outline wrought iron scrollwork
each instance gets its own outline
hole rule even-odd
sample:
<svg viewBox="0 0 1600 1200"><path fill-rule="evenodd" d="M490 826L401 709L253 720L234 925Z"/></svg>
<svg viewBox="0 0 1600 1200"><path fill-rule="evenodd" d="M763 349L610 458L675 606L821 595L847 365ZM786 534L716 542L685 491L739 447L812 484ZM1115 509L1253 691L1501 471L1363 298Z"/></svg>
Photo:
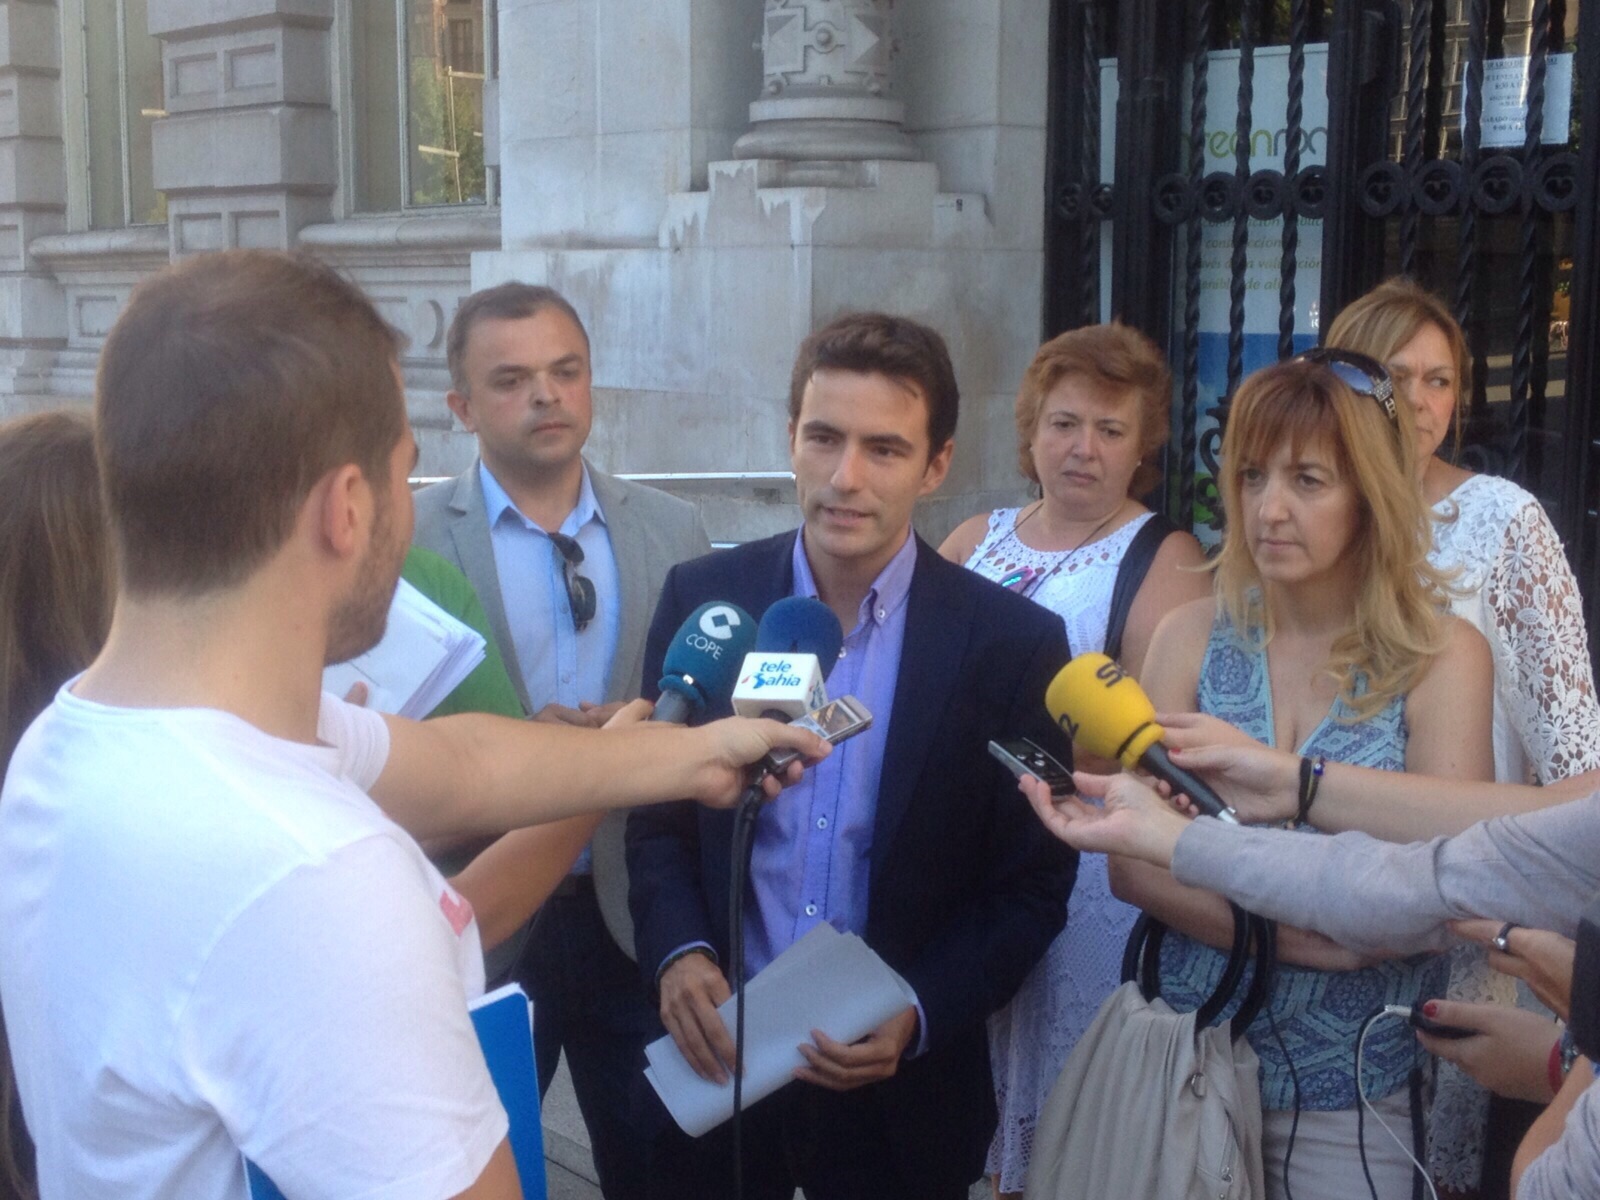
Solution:
<svg viewBox="0 0 1600 1200"><path fill-rule="evenodd" d="M1472 202L1478 210L1489 215L1499 215L1510 211L1518 205L1524 193L1524 177L1521 163L1511 155L1499 154L1483 158L1472 175Z"/></svg>
<svg viewBox="0 0 1600 1200"><path fill-rule="evenodd" d="M1060 186L1057 190L1055 207L1058 217L1065 221L1074 222L1082 219L1084 207L1084 189L1082 183L1069 183Z"/></svg>
<svg viewBox="0 0 1600 1200"><path fill-rule="evenodd" d="M1578 196L1578 156L1570 152L1561 152L1545 159L1534 173L1532 184L1532 197L1535 205L1550 213L1569 211L1576 207Z"/></svg>
<svg viewBox="0 0 1600 1200"><path fill-rule="evenodd" d="M1057 189L1055 211L1060 218L1066 221L1102 221L1110 216L1114 203L1114 191L1111 184L1101 183L1088 187L1082 183L1075 182L1062 185Z"/></svg>
<svg viewBox="0 0 1600 1200"><path fill-rule="evenodd" d="M1416 210L1429 216L1446 216L1456 211L1464 198L1464 175L1459 164L1451 159L1436 159L1423 163L1412 182L1411 193Z"/></svg>
<svg viewBox="0 0 1600 1200"><path fill-rule="evenodd" d="M1295 175L1292 185L1292 202L1296 213L1303 218L1320 219L1325 215L1328 190L1326 168L1320 164L1304 168Z"/></svg>
<svg viewBox="0 0 1600 1200"><path fill-rule="evenodd" d="M1237 176L1233 173L1213 172L1205 177L1201 184L1198 200L1199 211L1205 220L1213 222L1232 221L1239 208L1241 187Z"/></svg>
<svg viewBox="0 0 1600 1200"><path fill-rule="evenodd" d="M1370 165L1363 171L1359 183L1358 195L1363 212L1370 217L1385 218L1401 210L1409 198L1409 186L1403 167L1395 162L1384 160Z"/></svg>
<svg viewBox="0 0 1600 1200"><path fill-rule="evenodd" d="M1114 202L1114 190L1112 184L1101 182L1090 189L1088 200L1088 216L1094 220L1104 220L1110 216Z"/></svg>
<svg viewBox="0 0 1600 1200"><path fill-rule="evenodd" d="M1194 195L1187 177L1179 173L1165 175L1157 180L1153 195L1153 207L1158 220L1168 225L1175 226L1187 220L1194 210Z"/></svg>
<svg viewBox="0 0 1600 1200"><path fill-rule="evenodd" d="M1249 176L1244 191L1246 210L1252 219L1265 220L1276 220L1286 212L1290 199L1290 190L1281 172L1274 170L1259 170Z"/></svg>

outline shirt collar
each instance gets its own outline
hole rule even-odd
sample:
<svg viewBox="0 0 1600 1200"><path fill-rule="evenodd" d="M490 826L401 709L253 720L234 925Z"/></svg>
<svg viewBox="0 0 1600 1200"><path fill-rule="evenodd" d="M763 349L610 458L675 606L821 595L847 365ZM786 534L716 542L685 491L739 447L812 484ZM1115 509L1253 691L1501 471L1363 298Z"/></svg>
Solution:
<svg viewBox="0 0 1600 1200"><path fill-rule="evenodd" d="M479 469L488 525L493 529L507 512L512 513L515 519L531 530L545 532L541 527L522 514L486 463L480 460ZM592 520L605 524L605 519L594 493L589 469L585 461L582 466L580 492L576 505L557 531L573 537Z"/></svg>
<svg viewBox="0 0 1600 1200"><path fill-rule="evenodd" d="M871 625L882 626L906 603L917 559L917 540L914 532L875 579L861 605L857 618L856 629ZM794 582L793 595L818 598L818 589L805 551L803 531L796 536L792 555ZM847 636L855 630L846 630Z"/></svg>

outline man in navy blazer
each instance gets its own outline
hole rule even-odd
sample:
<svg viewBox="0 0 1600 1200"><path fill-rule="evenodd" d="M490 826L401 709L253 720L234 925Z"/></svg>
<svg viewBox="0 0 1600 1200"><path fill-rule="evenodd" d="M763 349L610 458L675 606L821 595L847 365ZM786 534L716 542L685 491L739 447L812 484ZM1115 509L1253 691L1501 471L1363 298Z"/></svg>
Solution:
<svg viewBox="0 0 1600 1200"><path fill-rule="evenodd" d="M802 345L791 383L789 431L803 529L679 565L668 575L647 642L644 679L658 678L666 644L685 616L707 599L730 600L756 616L785 595L815 595L836 612L846 633L843 655L829 678L830 695L855 694L875 713L874 729L844 743L798 787L760 815L746 903L747 971L751 975L821 920L860 935L913 989L917 1002L851 1046L817 1035L796 1082L746 1111L743 1162L746 1196L790 1200L797 1185L811 1198L957 1198L979 1177L995 1120L984 1020L1007 1001L1063 925L1077 860L1051 844L1005 770L985 752L990 738L1029 736L1066 762L1071 749L1044 709L1045 686L1070 655L1061 621L1045 610L938 557L910 528L915 501L939 487L950 464L958 399L948 355L938 333L902 318L862 313L834 321ZM714 1007L730 994L726 977L731 820L681 805L634 813L627 828L631 892L639 965L658 990L663 1022L697 1072L725 1080L733 1044ZM727 1125L694 1141L672 1126L658 1135L651 1158L651 1196L712 1197L731 1187L731 1139Z"/></svg>

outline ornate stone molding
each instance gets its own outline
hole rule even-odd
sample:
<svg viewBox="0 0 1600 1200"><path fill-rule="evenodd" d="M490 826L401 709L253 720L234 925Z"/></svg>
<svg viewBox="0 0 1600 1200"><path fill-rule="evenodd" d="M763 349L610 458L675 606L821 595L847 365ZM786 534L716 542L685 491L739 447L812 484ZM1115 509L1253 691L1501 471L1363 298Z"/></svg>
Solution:
<svg viewBox="0 0 1600 1200"><path fill-rule="evenodd" d="M893 0L767 0L762 41L764 77L763 96L750 104L751 129L735 144L735 156L819 163L819 178L794 182L830 182L821 163L875 159L915 160L917 151L903 130L904 103L892 98L894 60L897 52L892 23Z"/></svg>

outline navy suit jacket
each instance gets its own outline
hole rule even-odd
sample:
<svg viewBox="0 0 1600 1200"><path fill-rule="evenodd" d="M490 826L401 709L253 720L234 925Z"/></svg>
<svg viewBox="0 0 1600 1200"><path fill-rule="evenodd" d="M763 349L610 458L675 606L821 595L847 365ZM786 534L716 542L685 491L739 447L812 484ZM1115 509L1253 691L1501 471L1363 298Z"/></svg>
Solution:
<svg viewBox="0 0 1600 1200"><path fill-rule="evenodd" d="M877 1085L893 1141L934 1178L977 1178L995 1121L984 1019L1007 1002L1063 926L1077 856L1042 828L1009 773L985 751L990 738L1027 735L1070 764L1070 745L1044 709L1045 687L1069 656L1064 627L1056 615L942 558L919 539L892 715L874 714L890 723L875 820L865 941L914 988L926 1016L927 1053L902 1063L896 1077ZM637 810L630 817L627 842L638 960L649 979L671 951L696 940L711 943L726 965L732 815L682 803ZM668 574L645 647L645 681L659 678L666 645L687 615L708 599L731 601L756 617L792 591L794 532L679 564Z"/></svg>

